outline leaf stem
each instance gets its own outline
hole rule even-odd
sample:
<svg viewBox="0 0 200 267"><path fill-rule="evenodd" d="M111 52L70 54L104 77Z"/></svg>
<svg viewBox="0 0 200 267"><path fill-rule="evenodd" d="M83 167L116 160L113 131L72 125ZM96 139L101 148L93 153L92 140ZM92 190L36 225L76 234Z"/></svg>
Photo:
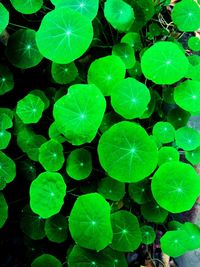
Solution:
<svg viewBox="0 0 200 267"><path fill-rule="evenodd" d="M29 28L21 25L15 24L10 22L9 25L10 25L21 28L26 29L27 29Z"/></svg>

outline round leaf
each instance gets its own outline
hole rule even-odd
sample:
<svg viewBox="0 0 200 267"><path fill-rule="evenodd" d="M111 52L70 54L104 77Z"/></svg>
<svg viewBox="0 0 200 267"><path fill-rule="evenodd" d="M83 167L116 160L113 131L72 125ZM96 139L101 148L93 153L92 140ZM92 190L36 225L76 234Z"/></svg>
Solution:
<svg viewBox="0 0 200 267"><path fill-rule="evenodd" d="M4 225L8 217L8 206L5 198L4 197L3 193L1 191L0 194L0 215L1 213L0 220L0 227L1 229Z"/></svg>
<svg viewBox="0 0 200 267"><path fill-rule="evenodd" d="M193 36L189 38L188 43L189 48L193 50L194 51L198 51L196 52L200 51L200 38L196 37L197 36Z"/></svg>
<svg viewBox="0 0 200 267"><path fill-rule="evenodd" d="M135 182L139 181L143 179L152 173L156 167L158 159L157 147L154 141L148 135L142 127L136 123L123 121L116 124L109 128L107 131L103 133L99 141L98 148L98 152L99 158L101 165L105 170L108 174L111 177L122 182Z"/></svg>
<svg viewBox="0 0 200 267"><path fill-rule="evenodd" d="M38 50L37 45L36 47L35 34L36 34L34 30L26 29L21 29L12 34L8 40L8 42L6 50L6 55L9 61L16 67L23 69L25 69L33 67L39 64L41 61L43 57L42 56Z"/></svg>
<svg viewBox="0 0 200 267"><path fill-rule="evenodd" d="M53 113L57 128L59 132L63 133L67 140L74 145L79 145L83 144L87 142L91 142L94 138L102 121L106 106L106 102L102 94L98 88L94 85L77 84L72 86L68 89L68 94L62 97L55 103Z"/></svg>
<svg viewBox="0 0 200 267"><path fill-rule="evenodd" d="M64 0L66 1L60 0L51 0L51 1L56 7L56 8L64 6L79 12L82 15L87 16L90 20L94 19L94 18L97 14L99 4L99 0Z"/></svg>
<svg viewBox="0 0 200 267"><path fill-rule="evenodd" d="M158 42L146 50L143 55L141 61L141 65L142 71L146 78L151 80L157 84L172 84L178 81L183 78L186 74L188 70L189 64L188 60L177 44L170 42L164 41L166 42Z"/></svg>
<svg viewBox="0 0 200 267"><path fill-rule="evenodd" d="M119 211L112 214L111 216L111 220L113 231L113 238L111 246L114 250L125 252L131 252L137 249L139 246L142 240L142 238L138 220L136 216L131 213L127 211L123 210L124 211Z"/></svg>
<svg viewBox="0 0 200 267"><path fill-rule="evenodd" d="M0 66L0 95L3 95L8 92L12 90L14 86L13 74L11 72L8 68L7 66L1 65Z"/></svg>
<svg viewBox="0 0 200 267"><path fill-rule="evenodd" d="M110 217L110 213L111 209L109 204L100 194L96 193L86 194L78 197L71 211L69 219L69 229L72 237L76 243L85 248L97 250L98 251L103 249L111 243L113 235L111 225Z"/></svg>
<svg viewBox="0 0 200 267"><path fill-rule="evenodd" d="M150 188L149 181L150 180L146 179L139 182L134 183L130 183L128 186L128 190L130 198L134 200L135 202L139 204L143 204L149 201L150 201Z"/></svg>
<svg viewBox="0 0 200 267"><path fill-rule="evenodd" d="M87 178L91 174L92 170L92 160L91 153L85 149L84 148L80 148L80 149L73 150L69 155L67 159L67 163L66 168L67 174L72 178L76 180L81 180Z"/></svg>
<svg viewBox="0 0 200 267"><path fill-rule="evenodd" d="M31 267L47 267L45 266L52 267L62 267L62 265L60 261L55 257L49 254L42 254L42 255L38 257L31 263Z"/></svg>
<svg viewBox="0 0 200 267"><path fill-rule="evenodd" d="M111 103L115 111L122 116L127 119L132 119L140 117L143 114L147 107L151 97L150 94L149 89L142 83L133 78L127 78L117 83L111 93Z"/></svg>
<svg viewBox="0 0 200 267"><path fill-rule="evenodd" d="M176 132L175 139L176 137L176 145L180 148L187 151L191 151L195 149L200 146L200 133L196 130L194 128L186 127L181 127L183 128L179 128Z"/></svg>
<svg viewBox="0 0 200 267"><path fill-rule="evenodd" d="M46 171L56 171L60 170L64 162L63 148L61 144L58 142L54 140L50 140L44 143L43 143L39 149L39 161Z"/></svg>
<svg viewBox="0 0 200 267"><path fill-rule="evenodd" d="M200 163L200 146L194 150L190 151L186 151L185 154L186 159L187 159L191 164L196 165Z"/></svg>
<svg viewBox="0 0 200 267"><path fill-rule="evenodd" d="M195 1L191 0L183 0L180 2L175 4L175 5L172 11L172 19L174 23L178 28L180 30L184 32L192 32L198 30L200 27L200 9L198 5Z"/></svg>
<svg viewBox="0 0 200 267"><path fill-rule="evenodd" d="M156 239L156 235L154 230L151 226L147 226L145 225L141 227L142 239L142 243L146 245L152 244L155 240Z"/></svg>
<svg viewBox="0 0 200 267"><path fill-rule="evenodd" d="M51 71L52 76L56 83L63 84L67 84L72 82L73 81L74 81L78 74L78 70L76 66L73 62L69 64L58 64L53 62L52 64Z"/></svg>
<svg viewBox="0 0 200 267"><path fill-rule="evenodd" d="M172 124L171 124L167 122L160 122L162 121L158 122L153 126L153 136L155 136L158 140L160 142L164 144L167 143L173 142L175 137L175 130Z"/></svg>
<svg viewBox="0 0 200 267"><path fill-rule="evenodd" d="M200 81L191 80L187 80L176 87L174 93L174 99L177 105L178 105L183 109L189 112L200 112L200 91L199 89L200 85Z"/></svg>
<svg viewBox="0 0 200 267"><path fill-rule="evenodd" d="M179 153L175 148L166 146L167 147L161 147L159 151L158 152L158 166L162 165L164 163L174 161L179 161L180 157L180 154Z"/></svg>
<svg viewBox="0 0 200 267"><path fill-rule="evenodd" d="M180 162L169 162L161 165L154 175L153 177L151 186L153 195L158 204L165 209L173 213L177 213L189 210L191 209L195 202L197 197L199 196L200 188L200 181L198 176L195 170L188 164ZM173 204L176 203L176 205Z"/></svg>
<svg viewBox="0 0 200 267"><path fill-rule="evenodd" d="M127 69L133 68L136 62L134 51L132 47L127 43L120 43L115 45L114 45L112 49L112 54L120 57L124 63Z"/></svg>
<svg viewBox="0 0 200 267"><path fill-rule="evenodd" d="M31 14L35 13L40 10L43 4L43 0L23 0L25 1L17 0L10 0L12 5L13 5L13 6L17 11L22 13L23 14Z"/></svg>
<svg viewBox="0 0 200 267"><path fill-rule="evenodd" d="M40 97L36 96L32 94L28 94L22 99L18 101L16 109L16 112L19 117L22 121L23 123L28 124L33 123L37 123L40 119L42 117L42 113L44 109L44 104Z"/></svg>
<svg viewBox="0 0 200 267"><path fill-rule="evenodd" d="M5 29L7 26L9 22L9 13L7 9L6 9L2 3L0 3L0 16L1 20L0 25L0 36L1 34Z"/></svg>
<svg viewBox="0 0 200 267"><path fill-rule="evenodd" d="M118 56L112 55L113 56L108 56L100 58L92 62L92 63L89 68L88 73L88 78L87 76L88 83L93 84L94 84L102 91L103 95L108 96L110 95L112 90L116 84L120 81L124 79L126 71L126 70L125 66L123 62Z"/></svg>
<svg viewBox="0 0 200 267"><path fill-rule="evenodd" d="M163 223L166 219L168 215L168 212L157 204L153 199L152 200L145 204L141 205L141 213L144 218L149 222L157 223L158 224Z"/></svg>
<svg viewBox="0 0 200 267"><path fill-rule="evenodd" d="M54 10L46 14L42 20L40 27L36 34L36 40L38 48L42 55L47 58L57 63L62 64L66 64L71 62L83 55L89 47L92 41L93 35L93 30L92 25L90 21L87 17L83 16L78 12L73 10L66 7L62 7Z"/></svg>
<svg viewBox="0 0 200 267"><path fill-rule="evenodd" d="M54 216L53 216L45 221L45 232L47 236L48 239L53 242L60 243L64 242L67 238L68 232L68 224L65 216L58 214Z"/></svg>
<svg viewBox="0 0 200 267"><path fill-rule="evenodd" d="M133 23L135 16L134 18L134 13L133 9L130 5L125 2L121 0L107 0L104 5L104 15L107 21L111 24L113 28L117 29L118 31L125 32L129 30Z"/></svg>
<svg viewBox="0 0 200 267"><path fill-rule="evenodd" d="M43 218L48 218L58 213L60 210L64 202L64 198L66 193L66 185L63 178L60 173L47 172L43 172L31 183L30 190L30 204L32 211L39 215Z"/></svg>
<svg viewBox="0 0 200 267"><path fill-rule="evenodd" d="M16 166L14 161L5 154L4 153L0 151L0 178L2 178L6 180L6 183L9 183L13 181L16 175Z"/></svg>
<svg viewBox="0 0 200 267"><path fill-rule="evenodd" d="M113 179L109 177L104 177L106 178L101 179L98 185L98 189L97 189L99 193L107 199L114 201L119 201L124 197L125 193L125 184Z"/></svg>

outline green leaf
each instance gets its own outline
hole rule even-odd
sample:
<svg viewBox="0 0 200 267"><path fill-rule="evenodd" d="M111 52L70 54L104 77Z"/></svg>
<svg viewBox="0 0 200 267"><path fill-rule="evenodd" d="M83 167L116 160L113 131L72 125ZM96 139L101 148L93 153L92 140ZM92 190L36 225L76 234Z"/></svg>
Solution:
<svg viewBox="0 0 200 267"><path fill-rule="evenodd" d="M39 64L43 58L38 49L36 45L36 42L35 37L36 33L34 30L26 29L22 29L15 32L9 37L8 42L5 53L10 63L16 67L23 69L31 68Z"/></svg>
<svg viewBox="0 0 200 267"><path fill-rule="evenodd" d="M123 37L122 36L121 43L125 43L129 44L132 48L134 48L135 51L141 50L142 46L142 44L141 39L139 34L135 32L130 32L126 33Z"/></svg>
<svg viewBox="0 0 200 267"><path fill-rule="evenodd" d="M153 136L155 136L162 144L173 142L175 138L175 130L172 124L168 123L169 122L165 122L159 121L161 122L157 122L153 127L153 132L152 130Z"/></svg>
<svg viewBox="0 0 200 267"><path fill-rule="evenodd" d="M29 204L22 209L22 214L20 224L21 230L28 236L32 239L35 240L40 240L44 238L46 234L44 228L45 222L46 221L36 214L31 211Z"/></svg>
<svg viewBox="0 0 200 267"><path fill-rule="evenodd" d="M181 2L177 3L176 4L173 9L172 12L171 16L174 23L178 28L180 30L184 32L192 32L198 30L200 27L200 9L198 5L195 1L191 0L182 0Z"/></svg>
<svg viewBox="0 0 200 267"><path fill-rule="evenodd" d="M31 183L30 190L30 205L33 212L39 215L43 218L48 218L58 213L61 209L64 202L64 198L66 194L66 185L63 178L61 174L57 173L49 172L43 172Z"/></svg>
<svg viewBox="0 0 200 267"><path fill-rule="evenodd" d="M142 235L142 243L146 245L152 244L155 240L156 238L156 234L153 228L153 227L145 225L140 228Z"/></svg>
<svg viewBox="0 0 200 267"><path fill-rule="evenodd" d="M106 56L93 61L89 68L88 73L87 79L89 84L94 84L102 91L103 95L108 96L110 96L112 90L119 81L123 80L125 76L126 70L125 66L122 60L117 56L111 55L113 56Z"/></svg>
<svg viewBox="0 0 200 267"><path fill-rule="evenodd" d="M75 79L78 75L78 70L76 66L73 62L69 64L58 64L53 62L51 68L51 72L52 76L56 83L62 84L66 84L70 83L75 80Z"/></svg>
<svg viewBox="0 0 200 267"><path fill-rule="evenodd" d="M77 244L85 248L96 250L98 251L103 249L111 243L113 235L110 218L110 213L111 209L109 204L100 194L96 193L86 194L78 197L71 211L69 218L69 229L72 237Z"/></svg>
<svg viewBox="0 0 200 267"><path fill-rule="evenodd" d="M87 150L83 148L79 148L81 149L76 149L72 151L69 155L67 159L66 168L67 174L72 178L76 180L80 180L85 179L91 174L92 170L92 160L91 153Z"/></svg>
<svg viewBox="0 0 200 267"><path fill-rule="evenodd" d="M0 65L0 95L4 95L6 93L10 91L14 88L14 82L13 75L7 66L3 65Z"/></svg>
<svg viewBox="0 0 200 267"><path fill-rule="evenodd" d="M164 209L158 205L156 201L152 199L148 202L142 205L141 206L141 213L145 220L148 220L146 221L151 222L159 224L164 223L167 217L168 217L168 213L167 210Z"/></svg>
<svg viewBox="0 0 200 267"><path fill-rule="evenodd" d="M200 39L198 37L194 36L190 37L188 41L188 45L190 49L197 52L200 51Z"/></svg>
<svg viewBox="0 0 200 267"><path fill-rule="evenodd" d="M62 64L66 64L71 62L83 55L89 47L92 41L93 35L93 30L92 25L90 21L87 17L83 16L78 12L73 10L66 7L62 7L54 10L46 14L42 20L40 27L36 34L36 40L38 48L42 55L47 58L57 63Z"/></svg>
<svg viewBox="0 0 200 267"><path fill-rule="evenodd" d="M55 257L53 255L47 254L42 254L42 255L38 257L31 263L31 267L48 267L46 266L51 267L62 267L62 265L60 261Z"/></svg>
<svg viewBox="0 0 200 267"><path fill-rule="evenodd" d="M190 222L185 222L187 223L182 224L180 228L180 230L184 230L187 233L188 237L186 242L185 245L187 247L187 251L190 250L194 250L199 249L200 245L200 230L199 226L194 224Z"/></svg>
<svg viewBox="0 0 200 267"><path fill-rule="evenodd" d="M177 257L182 255L186 253L187 252L187 248L185 245L187 241L188 237L185 231L181 230L177 230L179 231L168 231L162 236L160 240L161 244L161 248L163 252L172 257Z"/></svg>
<svg viewBox="0 0 200 267"><path fill-rule="evenodd" d="M79 12L80 14L85 16L89 18L88 19L92 20L96 17L99 5L99 0L64 0L66 1L60 0L51 0L51 1L56 7L56 8L64 6Z"/></svg>
<svg viewBox="0 0 200 267"><path fill-rule="evenodd" d="M191 164L196 165L200 163L200 146L198 147L194 150L190 151L186 151L185 154L186 159L187 159Z"/></svg>
<svg viewBox="0 0 200 267"><path fill-rule="evenodd" d="M113 262L111 257L103 252L105 251L96 252L88 249L85 249L77 245L75 245L72 250L67 259L69 267L91 267L95 266L102 267L109 267L114 266L116 265L112 265ZM122 265L122 266L119 267L127 267Z"/></svg>
<svg viewBox="0 0 200 267"><path fill-rule="evenodd" d="M9 183L13 181L16 175L16 166L14 161L5 154L4 153L0 151L0 178L2 178L6 180L6 183Z"/></svg>
<svg viewBox="0 0 200 267"><path fill-rule="evenodd" d="M158 166L159 166L167 162L175 161L179 161L180 157L180 155L176 148L166 146L165 147L161 147L159 151L158 152Z"/></svg>
<svg viewBox="0 0 200 267"><path fill-rule="evenodd" d="M200 189L200 181L198 176L194 168L190 165L185 163L179 162L173 162L163 163L155 173L153 177L151 187L153 196L159 205L165 209L173 213L177 213L186 211L191 209L199 195ZM176 203L176 205L173 204Z"/></svg>
<svg viewBox="0 0 200 267"><path fill-rule="evenodd" d="M114 28L121 32L125 32L129 30L133 23L135 16L134 18L134 13L133 9L130 5L125 2L121 0L107 0L104 5L104 15L106 19L112 26Z"/></svg>
<svg viewBox="0 0 200 267"><path fill-rule="evenodd" d="M0 220L0 227L1 229L4 225L8 218L8 206L5 198L2 192L0 192L0 215L1 213Z"/></svg>
<svg viewBox="0 0 200 267"><path fill-rule="evenodd" d="M133 67L135 65L136 61L134 51L132 47L129 44L125 43L120 43L115 45L114 45L112 49L112 54L120 57L124 63L127 69L129 69Z"/></svg>
<svg viewBox="0 0 200 267"><path fill-rule="evenodd" d="M109 129L111 126L118 122L122 121L123 119L122 117L117 114L113 111L112 111L105 113L101 124L100 126L100 130L102 133Z"/></svg>
<svg viewBox="0 0 200 267"><path fill-rule="evenodd" d="M177 130L175 136L176 141L176 145L180 148L187 151L191 151L195 149L200 146L200 134L196 129L188 127L182 127Z"/></svg>
<svg viewBox="0 0 200 267"><path fill-rule="evenodd" d="M181 50L177 44L167 41L163 42L162 41L156 43L145 51L142 57L141 61L141 65L142 71L146 78L152 81L157 84L172 84L178 81L184 77L188 71L189 63L187 58Z"/></svg>
<svg viewBox="0 0 200 267"><path fill-rule="evenodd" d="M39 161L46 171L57 171L61 169L65 159L64 160L63 148L61 144L58 141L54 140L50 140L44 143L43 143L39 149Z"/></svg>
<svg viewBox="0 0 200 267"><path fill-rule="evenodd" d="M2 3L0 3L0 36L1 34L6 28L9 22L9 13L7 9L6 9Z"/></svg>
<svg viewBox="0 0 200 267"><path fill-rule="evenodd" d="M101 179L98 185L98 189L97 189L100 194L106 199L108 199L114 201L119 201L124 197L125 193L125 184L115 180L109 177L104 177L106 178Z"/></svg>
<svg viewBox="0 0 200 267"><path fill-rule="evenodd" d="M10 141L11 137L11 133L5 130L11 128L12 126L12 121L11 119L7 114L3 113L4 114L0 114L0 149L4 149L7 148L8 145Z"/></svg>
<svg viewBox="0 0 200 267"><path fill-rule="evenodd" d="M139 246L142 240L141 232L139 227L139 223L137 217L130 212L123 210L111 214L111 220L113 231L113 237L112 244L109 246L115 250L125 252L131 252L137 249Z"/></svg>
<svg viewBox="0 0 200 267"><path fill-rule="evenodd" d="M57 129L56 124L54 121L50 126L48 130L48 134L51 140L52 139L53 139L59 142L60 143L62 143L66 141L65 137L61 135L61 134Z"/></svg>
<svg viewBox="0 0 200 267"><path fill-rule="evenodd" d="M145 179L139 182L134 183L130 183L128 186L128 191L130 198L140 205L150 201L151 200L150 195L150 187L149 180L147 179Z"/></svg>
<svg viewBox="0 0 200 267"><path fill-rule="evenodd" d="M103 167L110 177L111 177L122 182L135 182L139 181L143 179L152 173L155 169L157 164L158 158L157 148L155 142L151 139L143 128L139 125L135 123L123 121L116 124L111 127L105 132L102 135L99 141L98 148L98 153L101 166Z"/></svg>
<svg viewBox="0 0 200 267"><path fill-rule="evenodd" d="M42 100L44 104L44 109L47 109L49 107L50 103L50 102L44 91L37 89L33 90L29 93L34 95L40 97L41 101Z"/></svg>
<svg viewBox="0 0 200 267"><path fill-rule="evenodd" d="M200 85L200 81L190 80L186 80L188 81L183 82L175 88L174 95L174 99L177 105L178 105L183 109L189 112L196 112L200 113L200 91L199 89Z"/></svg>
<svg viewBox="0 0 200 267"><path fill-rule="evenodd" d="M142 83L133 78L127 78L117 83L111 93L111 104L116 112L122 116L126 119L132 119L140 117L145 111L150 101L151 96L150 95L149 89Z"/></svg>
<svg viewBox="0 0 200 267"><path fill-rule="evenodd" d="M43 0L22 0L24 1L18 0L10 0L11 2L11 3L15 9L19 12L23 14L33 14L40 10L43 4Z"/></svg>
<svg viewBox="0 0 200 267"><path fill-rule="evenodd" d="M40 97L34 95L30 93L30 94L27 95L22 99L17 102L16 113L22 121L23 123L28 124L32 123L36 123L41 119L43 111L44 111L44 104Z"/></svg>
<svg viewBox="0 0 200 267"><path fill-rule="evenodd" d="M175 129L177 129L184 126L188 123L190 116L191 116L190 113L178 107L176 107L172 109L168 112L167 117L167 121L173 125Z"/></svg>
<svg viewBox="0 0 200 267"><path fill-rule="evenodd" d="M60 214L56 214L58 215L55 215L45 221L45 232L49 240L56 243L60 243L64 242L67 238L68 234L68 225L66 217Z"/></svg>
<svg viewBox="0 0 200 267"><path fill-rule="evenodd" d="M75 145L79 145L91 142L94 138L102 121L106 106L106 102L102 94L98 88L94 85L77 84L68 88L68 93L62 97L55 103L53 111L53 115L55 120L58 131L62 133L71 144Z"/></svg>

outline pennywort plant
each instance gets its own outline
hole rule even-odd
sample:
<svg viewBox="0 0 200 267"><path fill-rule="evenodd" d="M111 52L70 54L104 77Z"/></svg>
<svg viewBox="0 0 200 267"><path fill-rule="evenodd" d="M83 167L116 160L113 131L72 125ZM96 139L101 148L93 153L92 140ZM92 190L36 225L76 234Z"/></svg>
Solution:
<svg viewBox="0 0 200 267"><path fill-rule="evenodd" d="M200 179L195 169L200 162L200 132L188 125L189 118L200 114L200 42L198 30L200 26L200 8L199 1L191 0L181 0L172 5L169 0L23 0L12 0L0 2L0 102L0 225L2 236L6 227L12 227L11 220L16 216L16 227L26 241L27 257L20 263L36 267L48 266L59 267L65 265L72 267L126 267L132 261L130 255L135 254L140 265L144 265L144 261L148 259L156 266L158 261L162 261L162 257L154 258L155 248L173 258L200 247L200 228L189 220L181 222L181 213L192 210L200 193Z"/></svg>

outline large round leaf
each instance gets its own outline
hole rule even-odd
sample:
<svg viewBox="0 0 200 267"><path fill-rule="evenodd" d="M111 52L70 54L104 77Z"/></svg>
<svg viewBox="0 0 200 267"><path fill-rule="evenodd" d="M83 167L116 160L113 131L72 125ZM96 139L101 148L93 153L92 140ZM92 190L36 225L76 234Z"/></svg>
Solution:
<svg viewBox="0 0 200 267"><path fill-rule="evenodd" d="M69 219L69 229L72 236L76 243L85 248L97 250L98 251L103 249L111 243L113 235L110 218L110 213L111 209L109 204L100 194L96 193L91 193L78 197L71 211Z"/></svg>
<svg viewBox="0 0 200 267"><path fill-rule="evenodd" d="M5 29L7 26L9 22L9 13L7 9L6 9L2 3L0 3L0 20L1 18L0 25L0 36L1 34Z"/></svg>
<svg viewBox="0 0 200 267"><path fill-rule="evenodd" d="M91 21L97 14L99 4L99 0L64 0L66 1L60 0L51 0L51 1L56 7L56 8L64 6L79 12L82 15L87 16Z"/></svg>
<svg viewBox="0 0 200 267"><path fill-rule="evenodd" d="M87 17L83 16L78 12L73 10L65 7L53 10L45 15L42 21L39 29L36 34L36 40L39 50L43 56L57 63L62 64L66 64L71 62L83 55L89 47L92 41L93 35L93 30L92 25L90 21Z"/></svg>
<svg viewBox="0 0 200 267"><path fill-rule="evenodd" d="M55 140L50 140L44 143L43 143L39 149L39 162L41 163L45 170L50 171L58 171L62 166L64 162L64 158L63 149L62 145L57 141Z"/></svg>
<svg viewBox="0 0 200 267"><path fill-rule="evenodd" d="M151 80L157 84L172 84L178 81L183 78L186 74L188 70L189 63L186 57L177 44L170 42L158 42L156 43L145 51L142 57L141 63L142 71L146 78Z"/></svg>
<svg viewBox="0 0 200 267"><path fill-rule="evenodd" d="M43 0L22 0L24 1L20 0L10 0L12 5L13 5L13 6L17 11L22 13L25 14L31 14L35 13L40 10L43 4Z"/></svg>
<svg viewBox="0 0 200 267"><path fill-rule="evenodd" d="M8 67L4 65L0 65L0 95L2 95L12 90L14 86L13 74L11 72L8 68Z"/></svg>
<svg viewBox="0 0 200 267"><path fill-rule="evenodd" d="M51 267L62 267L62 265L60 261L55 257L53 255L47 254L42 254L42 255L38 257L31 263L31 267L48 267L46 266Z"/></svg>
<svg viewBox="0 0 200 267"><path fill-rule="evenodd" d="M115 111L122 116L127 119L132 119L140 117L143 114L147 107L151 97L150 98L150 93L148 88L142 83L133 78L127 78L117 83L111 93L111 103Z"/></svg>
<svg viewBox="0 0 200 267"><path fill-rule="evenodd" d="M88 78L87 76L88 83L95 84L102 92L105 96L109 96L110 95L112 90L116 83L124 79L126 71L125 65L124 64L122 60L117 56L111 55L113 56L108 56L100 58L92 62L92 63L89 68L88 73Z"/></svg>
<svg viewBox="0 0 200 267"><path fill-rule="evenodd" d="M124 1L120 0L108 0L105 2L104 9L104 15L107 21L111 24L113 28L117 29L118 31L125 32L129 30L133 23L135 17L134 16L134 12L132 7Z"/></svg>
<svg viewBox="0 0 200 267"><path fill-rule="evenodd" d="M30 204L32 211L44 218L48 218L58 213L60 210L64 202L64 198L66 193L66 185L63 178L60 173L47 172L43 172L31 183L30 190Z"/></svg>
<svg viewBox="0 0 200 267"><path fill-rule="evenodd" d="M0 151L0 178L2 178L6 180L6 183L9 183L13 181L16 175L16 166L14 161L5 154L4 153Z"/></svg>
<svg viewBox="0 0 200 267"><path fill-rule="evenodd" d="M151 186L153 195L158 204L165 209L173 213L177 213L185 211L191 209L200 193L200 180L194 168L190 165L185 163L179 162L169 162L161 165L154 175L153 177Z"/></svg>
<svg viewBox="0 0 200 267"><path fill-rule="evenodd" d="M57 128L60 132L64 134L68 141L74 145L79 145L83 144L87 142L91 142L94 138L102 121L106 106L106 102L102 94L98 88L94 85L77 84L72 86L68 89L68 94L62 97L55 103L53 113Z"/></svg>
<svg viewBox="0 0 200 267"><path fill-rule="evenodd" d="M43 58L38 49L36 45L35 36L35 32L34 30L26 29L21 29L12 34L8 40L8 42L6 50L6 55L9 61L15 66L22 69L25 69L33 67L39 64Z"/></svg>
<svg viewBox="0 0 200 267"><path fill-rule="evenodd" d="M32 123L37 123L40 119L42 117L42 113L44 109L44 104L40 97L36 96L32 94L28 94L22 99L18 101L16 109L16 113L23 122L23 123L27 124Z"/></svg>
<svg viewBox="0 0 200 267"><path fill-rule="evenodd" d="M4 197L3 193L1 191L0 193L0 228L2 228L6 221L8 217L8 206L5 198Z"/></svg>
<svg viewBox="0 0 200 267"><path fill-rule="evenodd" d="M187 80L176 87L174 93L174 97L176 104L180 106L183 109L189 112L199 112L200 114L200 89L199 91L200 85L200 81L191 80Z"/></svg>
<svg viewBox="0 0 200 267"><path fill-rule="evenodd" d="M113 231L113 238L111 246L114 250L125 252L129 252L133 251L138 248L142 240L142 238L138 220L137 217L130 212L124 210L113 213L111 216L111 220Z"/></svg>
<svg viewBox="0 0 200 267"><path fill-rule="evenodd" d="M193 0L183 0L180 2L175 4L175 5L172 11L172 19L174 23L178 28L180 30L184 32L192 32L198 30L200 27L200 9L197 3Z"/></svg>
<svg viewBox="0 0 200 267"><path fill-rule="evenodd" d="M108 174L111 177L122 182L134 182L139 181L143 179L152 173L155 169L157 164L158 158L158 154L156 145L154 141L148 135L142 127L136 123L123 121L118 123L114 125L105 132L104 132L99 141L98 150L99 159L102 166Z"/></svg>
<svg viewBox="0 0 200 267"><path fill-rule="evenodd" d="M68 175L72 178L76 180L81 180L86 178L89 177L89 176L92 171L92 160L91 153L87 150L83 148L81 148L79 149L73 150L69 155L67 159L66 170Z"/></svg>

